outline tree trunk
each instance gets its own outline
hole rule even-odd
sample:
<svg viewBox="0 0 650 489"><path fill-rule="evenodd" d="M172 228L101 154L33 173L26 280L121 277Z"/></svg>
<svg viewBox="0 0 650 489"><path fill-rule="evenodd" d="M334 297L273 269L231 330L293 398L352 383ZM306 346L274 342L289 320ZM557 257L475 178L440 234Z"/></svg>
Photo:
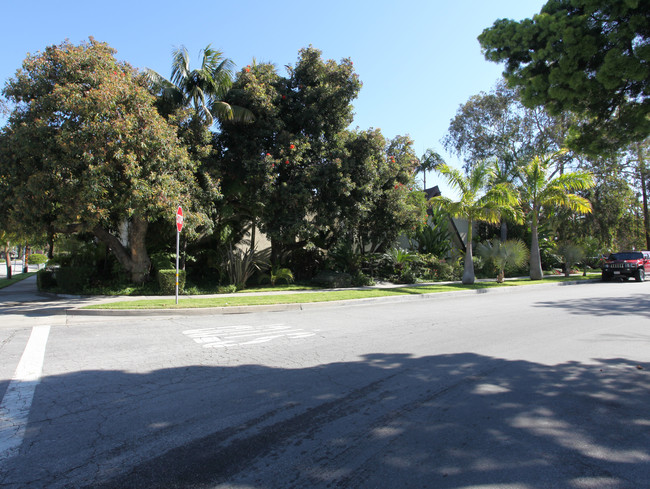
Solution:
<svg viewBox="0 0 650 489"><path fill-rule="evenodd" d="M644 223L644 231L646 243L646 249L650 251L650 227L648 207L646 170L645 159L640 144L636 143L639 171L641 180Z"/></svg>
<svg viewBox="0 0 650 489"><path fill-rule="evenodd" d="M506 240L507 242L508 228L507 223L506 221L502 219L501 223L500 234L500 241L504 244Z"/></svg>
<svg viewBox="0 0 650 489"><path fill-rule="evenodd" d="M47 256L49 260L53 259L54 251L54 232L51 226L48 230L47 240L48 244L48 249Z"/></svg>
<svg viewBox="0 0 650 489"><path fill-rule="evenodd" d="M531 226L531 236L532 234L531 243L530 266L530 280L541 280L543 276L538 238L538 229L537 216L533 215Z"/></svg>
<svg viewBox="0 0 650 489"><path fill-rule="evenodd" d="M9 248L5 248L5 254L6 266L7 274L6 278L11 280L13 271L12 268L11 256L10 253Z"/></svg>
<svg viewBox="0 0 650 489"><path fill-rule="evenodd" d="M138 284L143 283L147 278L149 274L151 263L147 253L145 241L148 225L147 221L136 217L131 220L129 224L128 237L128 248L122 245L119 239L98 225L93 230L94 235L107 245L118 261L130 276L131 281Z"/></svg>
<svg viewBox="0 0 650 489"><path fill-rule="evenodd" d="M468 220L468 225L467 240L465 260L464 268L464 272L462 278L462 284L469 285L475 283L475 276L473 263L472 246L472 227L473 225L471 220Z"/></svg>
<svg viewBox="0 0 650 489"><path fill-rule="evenodd" d="M26 245L25 248L23 259L23 273L28 273L29 259L29 254L30 252L29 245Z"/></svg>
<svg viewBox="0 0 650 489"><path fill-rule="evenodd" d="M497 277L497 283L504 283L505 276L505 272L502 268L502 270L499 270Z"/></svg>

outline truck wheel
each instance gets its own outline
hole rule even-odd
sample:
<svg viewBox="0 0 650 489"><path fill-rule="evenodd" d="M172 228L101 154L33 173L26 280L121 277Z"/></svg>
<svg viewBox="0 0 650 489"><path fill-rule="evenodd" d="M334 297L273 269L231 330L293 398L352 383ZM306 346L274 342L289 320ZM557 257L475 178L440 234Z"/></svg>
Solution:
<svg viewBox="0 0 650 489"><path fill-rule="evenodd" d="M611 281L611 277L612 278L609 274L604 273L603 272L601 277L603 282L607 282Z"/></svg>
<svg viewBox="0 0 650 489"><path fill-rule="evenodd" d="M635 280L638 282L643 282L645 278L645 271L642 269L638 269L636 272L635 276Z"/></svg>

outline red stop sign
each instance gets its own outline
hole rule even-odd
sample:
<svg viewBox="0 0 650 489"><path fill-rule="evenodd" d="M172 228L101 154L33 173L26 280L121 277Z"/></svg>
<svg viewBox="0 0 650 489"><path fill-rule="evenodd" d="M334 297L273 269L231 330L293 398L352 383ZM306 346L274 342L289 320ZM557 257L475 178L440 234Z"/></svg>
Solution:
<svg viewBox="0 0 650 489"><path fill-rule="evenodd" d="M178 232L180 233L182 229L184 220L182 207L180 205L177 210L176 217L176 224Z"/></svg>

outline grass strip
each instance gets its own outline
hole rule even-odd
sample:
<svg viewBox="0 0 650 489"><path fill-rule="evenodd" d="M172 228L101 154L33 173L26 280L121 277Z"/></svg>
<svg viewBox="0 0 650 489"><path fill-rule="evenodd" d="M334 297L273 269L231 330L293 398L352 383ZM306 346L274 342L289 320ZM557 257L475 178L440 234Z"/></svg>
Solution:
<svg viewBox="0 0 650 489"><path fill-rule="evenodd" d="M38 272L29 272L27 273L23 273L13 274L11 279L4 278L0 280L0 289L7 287L15 283L23 280L31 276L36 274Z"/></svg>
<svg viewBox="0 0 650 489"><path fill-rule="evenodd" d="M265 305L311 303L395 296L428 294L464 290L475 290L555 282L573 281L595 278L591 276L584 277L580 276L567 278L563 277L555 277L547 278L542 281L532 281L528 279L509 280L502 284L494 282L478 282L472 285L452 284L435 284L389 288L371 289L357 289L283 294L277 295L230 295L222 297L196 298L179 298L179 304L175 305L175 300L167 298L142 300L124 301L85 306L84 309L176 309Z"/></svg>

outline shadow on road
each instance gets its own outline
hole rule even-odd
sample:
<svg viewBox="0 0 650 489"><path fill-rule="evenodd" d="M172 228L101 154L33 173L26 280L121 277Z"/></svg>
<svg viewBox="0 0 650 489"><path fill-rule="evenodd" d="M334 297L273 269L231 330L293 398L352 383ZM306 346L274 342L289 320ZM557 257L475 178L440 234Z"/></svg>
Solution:
<svg viewBox="0 0 650 489"><path fill-rule="evenodd" d="M598 298L540 302L536 303L536 307L559 309L563 309L568 311L573 314L601 316L638 316L650 318L650 294L641 294L637 293L624 297L619 297L608 299Z"/></svg>
<svg viewBox="0 0 650 489"><path fill-rule="evenodd" d="M44 378L39 387L21 456L9 461L0 484L8 488L18 487L19 467L31 466L32 478L49 487L79 487L81 482L92 488L169 488L230 487L241 488L400 487L463 488L468 487L549 488L650 488L650 380L648 365L643 371L631 359L609 359L587 364L573 362L552 366L520 361L510 361L468 353L417 358L400 354L371 354L358 361L328 364L304 369L278 369L261 366L219 367L194 366L137 373L118 371L86 371ZM626 304L617 302L615 314L625 314ZM592 311L598 304L566 306Z"/></svg>

